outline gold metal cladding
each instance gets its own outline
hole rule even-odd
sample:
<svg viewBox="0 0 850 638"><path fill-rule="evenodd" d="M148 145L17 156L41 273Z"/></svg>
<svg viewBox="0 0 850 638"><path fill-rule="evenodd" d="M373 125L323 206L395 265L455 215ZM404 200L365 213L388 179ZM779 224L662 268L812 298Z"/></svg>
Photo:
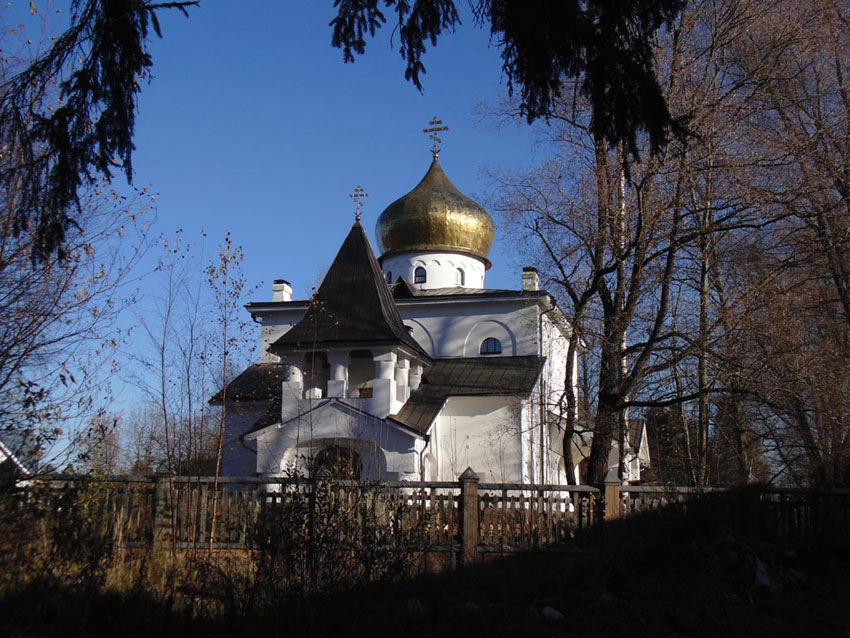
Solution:
<svg viewBox="0 0 850 638"><path fill-rule="evenodd" d="M468 253L486 260L494 238L495 229L493 221L483 208L457 190L442 170L438 162L434 160L422 181L411 191L388 206L379 217L376 226L376 235L379 249L383 257L396 253L414 251L440 251Z"/></svg>

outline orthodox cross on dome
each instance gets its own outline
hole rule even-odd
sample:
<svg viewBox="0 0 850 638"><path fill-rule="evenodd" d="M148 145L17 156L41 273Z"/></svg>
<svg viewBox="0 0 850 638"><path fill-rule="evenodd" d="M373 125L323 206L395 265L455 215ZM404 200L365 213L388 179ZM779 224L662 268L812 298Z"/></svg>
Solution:
<svg viewBox="0 0 850 638"><path fill-rule="evenodd" d="M358 223L361 219L362 211L362 199L369 196L359 184L355 189L353 193L348 196L356 201L356 206L355 215L355 219Z"/></svg>
<svg viewBox="0 0 850 638"><path fill-rule="evenodd" d="M435 115L432 120L428 122L429 128L422 129L423 133L431 133L428 136L433 142L431 149L433 159L437 159L441 149L440 144L442 141L438 134L440 132L449 130L447 126L440 126L444 123Z"/></svg>

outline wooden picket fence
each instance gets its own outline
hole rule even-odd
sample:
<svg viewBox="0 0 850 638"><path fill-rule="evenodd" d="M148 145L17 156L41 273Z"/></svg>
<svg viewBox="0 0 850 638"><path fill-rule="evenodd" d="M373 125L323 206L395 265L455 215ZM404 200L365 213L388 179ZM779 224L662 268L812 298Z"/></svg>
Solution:
<svg viewBox="0 0 850 638"><path fill-rule="evenodd" d="M514 484L480 484L479 489L478 509L479 525L479 552L507 552L562 548L591 544L600 516L599 489L586 486L530 485Z"/></svg>
<svg viewBox="0 0 850 638"><path fill-rule="evenodd" d="M304 479L250 478L221 478L219 484L214 543L216 547L251 548L257 523L297 511L310 517L311 498L315 498L326 511L323 516L348 515L360 525L370 521L373 527L403 529L407 541L411 540L411 531L417 531L416 544L429 551L448 551L456 548L459 484L449 482L424 482L378 483L343 481L317 483ZM178 547L201 546L208 541L212 524L214 481L209 477L179 477L173 480L175 511L174 531ZM348 534L357 538L363 533Z"/></svg>
<svg viewBox="0 0 850 638"><path fill-rule="evenodd" d="M222 549L254 549L270 541L269 529L288 537L320 528L325 545L356 549L364 547L426 552L452 552L465 562L481 559L482 555L523 551L581 551L598 543L608 522L625 521L634 530L658 517L684 517L732 527L763 540L797 540L813 537L843 541L850 540L850 490L818 491L760 487L734 491L711 489L621 485L612 481L599 489L589 486L502 484L481 483L473 473L465 473L458 482L322 482L285 478L219 478L217 491L213 477L112 477L102 480L60 476L26 485L18 490L20 506L39 507L62 513L81 498L88 499L90 511L97 515L118 546L131 547L165 544L178 548L208 547L211 533L214 547Z"/></svg>
<svg viewBox="0 0 850 638"><path fill-rule="evenodd" d="M838 488L827 490L791 488L764 486L750 486L735 490L707 488L642 486L619 486L620 515L632 521L643 519L649 522L653 514L658 516L699 518L704 524L719 524L736 529L762 541L798 541L812 538L842 542L850 541L850 489Z"/></svg>

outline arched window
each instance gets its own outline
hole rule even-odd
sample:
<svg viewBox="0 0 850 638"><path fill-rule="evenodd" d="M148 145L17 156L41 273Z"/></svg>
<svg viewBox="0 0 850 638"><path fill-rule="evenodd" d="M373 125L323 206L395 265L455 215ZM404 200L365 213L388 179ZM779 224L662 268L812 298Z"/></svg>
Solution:
<svg viewBox="0 0 850 638"><path fill-rule="evenodd" d="M388 284L392 284L392 273L391 271L387 271L386 276L386 280Z"/></svg>
<svg viewBox="0 0 850 638"><path fill-rule="evenodd" d="M420 266L415 269L414 274L414 283L419 284L426 283L426 272L425 268Z"/></svg>
<svg viewBox="0 0 850 638"><path fill-rule="evenodd" d="M456 271L456 285L461 286L461 287L465 285L465 274L462 268L458 268Z"/></svg>
<svg viewBox="0 0 850 638"><path fill-rule="evenodd" d="M480 348L480 355L494 355L502 353L502 347L501 343L497 338L490 337L482 341Z"/></svg>

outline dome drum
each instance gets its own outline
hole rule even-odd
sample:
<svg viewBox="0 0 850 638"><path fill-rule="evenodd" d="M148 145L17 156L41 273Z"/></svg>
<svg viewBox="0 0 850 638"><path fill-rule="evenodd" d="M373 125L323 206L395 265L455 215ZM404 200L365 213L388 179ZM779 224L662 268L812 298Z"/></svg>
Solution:
<svg viewBox="0 0 850 638"><path fill-rule="evenodd" d="M487 266L480 257L465 254L433 251L417 252L412 251L388 256L382 260L381 267L389 283L393 283L400 277L422 289L457 287L480 289L484 287L485 270ZM418 280L416 273L421 267L423 276Z"/></svg>

